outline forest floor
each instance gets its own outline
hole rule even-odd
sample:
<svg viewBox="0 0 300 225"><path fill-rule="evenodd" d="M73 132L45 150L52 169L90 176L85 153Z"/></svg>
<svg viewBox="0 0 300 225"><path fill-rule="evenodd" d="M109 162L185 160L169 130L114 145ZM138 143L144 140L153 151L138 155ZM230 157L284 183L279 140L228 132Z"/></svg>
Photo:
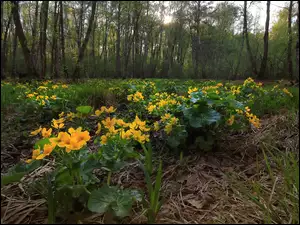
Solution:
<svg viewBox="0 0 300 225"><path fill-rule="evenodd" d="M198 223L261 223L268 222L275 223L280 222L289 223L294 219L292 213L290 219L281 212L278 203L282 195L285 172L283 168L271 159L269 164L265 157L264 146L272 145L285 154L292 152L299 156L299 128L298 114L283 110L276 115L266 115L261 118L261 126L259 130L252 129L246 132L239 132L224 134L219 144L219 149L204 153L188 153L181 161L169 154L163 154L161 157L163 161L162 198L163 203L156 222L165 224ZM47 223L47 204L46 200L31 194L28 188L32 181L42 176L53 169L53 164L49 162L22 178L22 182L10 184L1 188L1 223L30 224ZM2 172L18 162L22 158L29 158L31 153L32 143L24 139L23 132L35 129L29 122L35 120L29 116L26 121L20 122L16 128L11 124L15 115L12 112L11 117L7 117L2 129L1 142L1 166ZM121 185L126 188L146 189L143 172L134 161L112 177L111 183ZM60 223L118 223L108 217L87 211L73 214L68 220L61 220ZM133 209L131 215L120 221L120 223L146 223L147 219L142 204L136 204ZM270 176L270 167L273 172ZM6 130L5 135L2 130Z"/></svg>

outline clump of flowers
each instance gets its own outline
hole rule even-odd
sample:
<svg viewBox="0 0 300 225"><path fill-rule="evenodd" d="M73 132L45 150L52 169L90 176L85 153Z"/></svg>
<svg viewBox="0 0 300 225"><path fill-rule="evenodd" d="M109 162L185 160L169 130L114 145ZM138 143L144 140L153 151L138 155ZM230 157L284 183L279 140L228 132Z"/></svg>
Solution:
<svg viewBox="0 0 300 225"><path fill-rule="evenodd" d="M144 98L144 97L142 93L138 91L134 94L131 94L127 96L127 100L129 101L138 102L145 99Z"/></svg>

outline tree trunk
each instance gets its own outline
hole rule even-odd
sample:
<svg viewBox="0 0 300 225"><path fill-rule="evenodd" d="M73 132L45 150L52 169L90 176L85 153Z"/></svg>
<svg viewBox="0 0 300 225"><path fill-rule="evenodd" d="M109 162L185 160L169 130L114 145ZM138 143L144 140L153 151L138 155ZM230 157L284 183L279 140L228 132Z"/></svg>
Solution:
<svg viewBox="0 0 300 225"><path fill-rule="evenodd" d="M64 31L64 27L63 6L62 1L59 1L60 9L60 33L61 49L61 53L62 65L64 73L64 74L68 79L68 72L65 59L65 42Z"/></svg>
<svg viewBox="0 0 300 225"><path fill-rule="evenodd" d="M38 14L39 4L37 0L36 2L35 13L34 17L32 33L32 39L31 54L35 62L37 62L36 52L37 47L36 40L37 30ZM34 65L37 66L37 64Z"/></svg>
<svg viewBox="0 0 300 225"><path fill-rule="evenodd" d="M3 58L4 53L3 48L2 38L1 39L1 80L4 79L5 79L5 77L3 67L3 61L2 61L4 57ZM1 0L1 38L2 36L3 30L3 3Z"/></svg>
<svg viewBox="0 0 300 225"><path fill-rule="evenodd" d="M41 8L40 21L40 61L41 69L40 71L41 79L45 78L46 74L46 66L47 68L46 61L46 40L47 42L46 36L47 38L46 34L48 19L48 13L49 1L43 1L42 4Z"/></svg>
<svg viewBox="0 0 300 225"><path fill-rule="evenodd" d="M287 57L288 63L288 71L291 81L293 80L293 74L292 57L292 31L291 27L292 19L292 15L293 1L290 1L289 9L288 14L288 38L289 36L288 45L288 53Z"/></svg>
<svg viewBox="0 0 300 225"><path fill-rule="evenodd" d="M245 36L247 49L250 59L252 67L252 72L253 72L255 76L257 76L257 72L256 63L253 57L251 50L248 34L247 23L247 1L244 1L244 20Z"/></svg>
<svg viewBox="0 0 300 225"><path fill-rule="evenodd" d="M80 74L81 64L84 54L84 52L88 43L89 39L92 29L94 20L96 5L97 2L95 0L92 4L92 10L91 15L89 20L87 32L82 45L80 49L78 59L76 63L75 69L73 75L73 79L75 80L79 78L80 78Z"/></svg>
<svg viewBox="0 0 300 225"><path fill-rule="evenodd" d="M2 68L3 78L5 78L7 73L6 69L7 59L7 42L8 32L11 25L12 18L12 14L10 14L8 21L6 25L5 31L4 34L2 50L3 56L2 54L1 60Z"/></svg>
<svg viewBox="0 0 300 225"><path fill-rule="evenodd" d="M18 1L11 1L12 5L12 12L16 28L16 32L19 39L20 43L21 44L25 60L25 63L27 67L28 74L29 76L40 77L34 66L34 63L29 49L27 45L27 41L25 36L24 33L20 19L19 12L19 6Z"/></svg>
<svg viewBox="0 0 300 225"><path fill-rule="evenodd" d="M57 8L57 1L55 1L54 11L53 16L53 32L52 43L51 60L51 71L52 75L54 78L58 78L57 63L57 41L58 37L57 26L58 17Z"/></svg>
<svg viewBox="0 0 300 225"><path fill-rule="evenodd" d="M17 43L18 45L17 41L18 39L16 33L17 33L16 29L16 25L15 28L13 39L13 45L12 60L12 77L16 78L17 74L16 65L16 61L17 47Z"/></svg>
<svg viewBox="0 0 300 225"><path fill-rule="evenodd" d="M121 66L120 49L120 45L121 39L120 35L121 23L120 19L121 15L121 3L122 2L118 1L118 5L117 22L117 32L116 49L116 71L117 77L121 78Z"/></svg>
<svg viewBox="0 0 300 225"><path fill-rule="evenodd" d="M299 4L300 2L298 1L297 0L298 5L297 20L296 22L297 26L297 36L296 51L296 64L297 74L296 79L298 83L299 81Z"/></svg>
<svg viewBox="0 0 300 225"><path fill-rule="evenodd" d="M265 72L267 64L268 56L268 45L269 33L269 29L270 11L270 1L267 1L267 15L265 27L264 42L264 53L263 58L261 64L260 71L258 77L259 79L263 79L265 76Z"/></svg>

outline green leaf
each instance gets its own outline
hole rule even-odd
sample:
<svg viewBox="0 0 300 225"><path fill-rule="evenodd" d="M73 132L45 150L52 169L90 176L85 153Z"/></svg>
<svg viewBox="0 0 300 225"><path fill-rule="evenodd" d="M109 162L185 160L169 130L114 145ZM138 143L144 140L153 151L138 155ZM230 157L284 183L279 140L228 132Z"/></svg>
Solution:
<svg viewBox="0 0 300 225"><path fill-rule="evenodd" d="M50 144L50 142L49 138L45 138L43 139L42 139L36 142L34 146L34 149L39 149L37 148L43 149L44 145L46 144Z"/></svg>
<svg viewBox="0 0 300 225"><path fill-rule="evenodd" d="M90 106L79 106L76 108L77 112L87 115L88 114L92 111L92 107Z"/></svg>
<svg viewBox="0 0 300 225"><path fill-rule="evenodd" d="M21 180L22 178L26 173L27 172L24 172L20 173L16 173L9 175L5 175L1 176L1 187L11 183L17 182Z"/></svg>
<svg viewBox="0 0 300 225"><path fill-rule="evenodd" d="M195 115L187 117L189 118L189 123L192 127L197 128L204 127L202 126L209 125L220 120L221 116L217 111L213 110L209 110L209 111L202 113L199 114L195 116Z"/></svg>
<svg viewBox="0 0 300 225"><path fill-rule="evenodd" d="M41 162L39 161L33 161L32 163L28 164L21 162L9 169L8 173L1 176L1 187L3 186L11 183L20 181L23 177L25 175L37 168L39 167Z"/></svg>
<svg viewBox="0 0 300 225"><path fill-rule="evenodd" d="M177 140L179 139L175 136L169 136L167 139L167 144L172 148L177 148L180 144L180 140Z"/></svg>
<svg viewBox="0 0 300 225"><path fill-rule="evenodd" d="M92 191L88 201L88 209L93 212L102 213L103 213L109 210L112 210L114 214L118 217L123 217L128 216L132 206L132 197L131 193L127 190L121 190L114 186L109 186L105 185L100 188L100 189Z"/></svg>

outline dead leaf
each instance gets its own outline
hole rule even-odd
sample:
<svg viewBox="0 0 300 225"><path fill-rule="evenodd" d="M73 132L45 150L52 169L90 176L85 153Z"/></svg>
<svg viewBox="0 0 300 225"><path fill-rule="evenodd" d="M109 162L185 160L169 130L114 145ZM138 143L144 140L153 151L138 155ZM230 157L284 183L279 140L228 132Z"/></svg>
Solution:
<svg viewBox="0 0 300 225"><path fill-rule="evenodd" d="M196 200L191 199L186 201L191 204L193 206L198 209L201 209L203 206L203 202Z"/></svg>

